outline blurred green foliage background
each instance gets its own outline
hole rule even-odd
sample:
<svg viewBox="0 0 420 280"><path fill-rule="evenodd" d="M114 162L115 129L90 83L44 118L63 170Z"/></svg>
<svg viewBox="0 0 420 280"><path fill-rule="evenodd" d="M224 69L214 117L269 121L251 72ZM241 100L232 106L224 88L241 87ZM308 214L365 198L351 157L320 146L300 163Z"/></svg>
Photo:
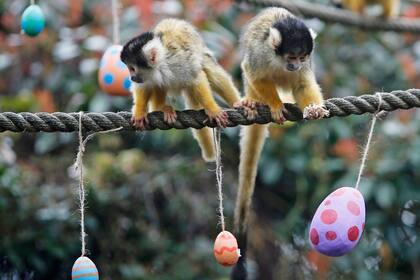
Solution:
<svg viewBox="0 0 420 280"><path fill-rule="evenodd" d="M365 175L360 188L365 197L367 209L366 229L358 247L346 256L338 258L323 257L312 250L307 239L309 223L318 205L327 194L339 186L354 186L359 165L360 151L368 130L369 116L357 116L271 127L271 138L267 141L260 164L249 235L249 270L251 279L420 279L420 243L418 239L420 224L420 111L411 110L392 113L378 123ZM213 258L212 245L218 231L216 184L213 165L202 162L199 149L189 131L172 130L140 133L121 132L98 136L88 144L84 160L88 190L87 225L89 257L96 263L102 279L228 279L230 271L218 265ZM46 133L1 133L0 138L0 279L69 279L71 267L80 253L77 182L73 168L77 146L76 134ZM47 19L47 28L35 39L19 34L20 15L29 2L20 0L2 0L0 4L0 111L117 111L130 109L131 98L106 96L97 86L97 68L102 53L111 43L112 29L110 1L39 1ZM305 22L318 32L315 60L316 72L326 97L353 95L420 87L420 44L418 36L388 32L369 32L334 24L326 24L316 19L309 19ZM244 25L258 10L253 6L234 5L229 1L195 0L172 0L160 1L122 0L121 19L122 42L152 26L159 19L171 16L185 18L195 24L224 67L232 73L240 87L240 52L237 47L238 34ZM222 134L226 226L231 230L237 183L238 149L238 128L228 128ZM402 15L420 16L420 5L403 1Z"/></svg>

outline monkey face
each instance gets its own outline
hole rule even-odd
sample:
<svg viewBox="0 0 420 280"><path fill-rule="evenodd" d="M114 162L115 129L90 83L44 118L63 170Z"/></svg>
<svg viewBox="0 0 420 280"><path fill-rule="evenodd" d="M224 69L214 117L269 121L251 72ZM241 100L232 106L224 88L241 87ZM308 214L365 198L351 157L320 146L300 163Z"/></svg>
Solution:
<svg viewBox="0 0 420 280"><path fill-rule="evenodd" d="M146 32L141 35L136 37L132 39L124 45L121 54L121 61L126 64L130 72L131 80L137 83L142 83L146 80L150 78L152 72L158 65L164 56L164 51L162 43L158 37L151 32Z"/></svg>
<svg viewBox="0 0 420 280"><path fill-rule="evenodd" d="M143 83L144 81L144 80L140 72L135 65L131 65L130 64L126 66L128 67L130 73L130 77L133 82L138 83Z"/></svg>
<svg viewBox="0 0 420 280"><path fill-rule="evenodd" d="M272 47L284 70L293 72L301 70L308 62L313 49L315 33L304 24L304 22L297 18L293 17L288 17L279 21L278 21L269 29L268 36L268 44Z"/></svg>
<svg viewBox="0 0 420 280"><path fill-rule="evenodd" d="M288 71L292 72L301 70L303 66L308 63L309 57L309 55L300 55L290 54L286 54L283 58L284 62L285 60L284 66L285 64L285 70Z"/></svg>

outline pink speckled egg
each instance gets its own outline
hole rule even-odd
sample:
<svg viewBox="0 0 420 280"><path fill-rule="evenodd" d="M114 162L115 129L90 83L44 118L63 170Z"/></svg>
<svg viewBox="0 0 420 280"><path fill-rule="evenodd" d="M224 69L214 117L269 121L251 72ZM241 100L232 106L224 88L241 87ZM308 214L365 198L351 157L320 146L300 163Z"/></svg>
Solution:
<svg viewBox="0 0 420 280"><path fill-rule="evenodd" d="M363 196L357 189L349 187L342 187L329 194L322 202L316 211L311 223L309 231L309 240L313 248L320 253L329 256L341 256L352 250L357 244L361 237L365 224L365 205Z"/></svg>
<svg viewBox="0 0 420 280"><path fill-rule="evenodd" d="M106 50L101 60L99 68L98 79L100 87L103 91L110 95L119 96L129 96L130 94L129 90L131 85L130 73L127 67L120 59L120 54L122 49L122 45L113 45Z"/></svg>

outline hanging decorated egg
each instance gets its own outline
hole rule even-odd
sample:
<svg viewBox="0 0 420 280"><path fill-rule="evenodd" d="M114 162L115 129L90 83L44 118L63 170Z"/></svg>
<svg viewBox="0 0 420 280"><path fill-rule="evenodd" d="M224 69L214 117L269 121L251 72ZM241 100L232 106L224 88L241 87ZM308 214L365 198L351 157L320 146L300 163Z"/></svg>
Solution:
<svg viewBox="0 0 420 280"><path fill-rule="evenodd" d="M82 256L76 260L76 261L73 266L72 271L72 275L71 273L72 280L99 280L99 276L98 271L95 265L88 257Z"/></svg>
<svg viewBox="0 0 420 280"><path fill-rule="evenodd" d="M122 49L122 45L113 45L106 50L101 60L99 68L98 78L100 87L102 90L110 95L121 96L129 96L130 94L129 90L131 85L130 73L128 69L124 63L120 59L120 54Z"/></svg>
<svg viewBox="0 0 420 280"><path fill-rule="evenodd" d="M224 266L231 266L237 263L240 256L240 251L238 247L237 241L233 234L228 231L222 231L217 237L215 241L214 248L214 255L218 263Z"/></svg>
<svg viewBox="0 0 420 280"><path fill-rule="evenodd" d="M341 256L352 250L357 244L363 232L365 224L365 203L362 195L357 189L349 187L342 187L329 194L322 202L316 211L311 223L309 231L309 239L312 246L316 251L328 256Z"/></svg>
<svg viewBox="0 0 420 280"><path fill-rule="evenodd" d="M32 37L36 36L44 29L45 25L45 18L43 13L41 9L38 5L29 5L24 11L22 15L21 22L21 30L27 35Z"/></svg>

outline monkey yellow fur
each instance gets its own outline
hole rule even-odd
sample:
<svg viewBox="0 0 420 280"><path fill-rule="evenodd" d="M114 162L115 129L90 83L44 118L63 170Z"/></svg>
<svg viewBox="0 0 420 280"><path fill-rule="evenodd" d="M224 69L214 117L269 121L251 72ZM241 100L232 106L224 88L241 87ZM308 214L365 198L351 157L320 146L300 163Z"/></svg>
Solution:
<svg viewBox="0 0 420 280"><path fill-rule="evenodd" d="M213 91L218 94L231 106L239 100L239 93L230 77L217 62L205 45L199 34L192 25L185 21L176 19L165 19L158 23L152 31L144 33L132 39L124 45L121 55L121 60L128 66L133 83L132 90L134 102L133 109L133 124L142 130L147 122L147 113L149 109L163 111L165 122L172 123L176 121L176 113L172 106L167 104L166 100L167 94L174 94L182 92L185 98L187 106L192 109L204 109L210 120L215 120L219 126L225 127L227 123L227 115L216 102L213 96ZM212 129L204 128L199 130L193 130L193 134L202 149L202 156L207 161L215 161L215 148L213 142Z"/></svg>
<svg viewBox="0 0 420 280"><path fill-rule="evenodd" d="M323 106L323 97L319 86L316 81L311 65L311 56L313 49L314 32L307 27L302 21L283 8L267 8L250 21L243 34L241 43L244 53L244 57L241 65L243 73L245 96L242 100L235 104L236 107L244 107L249 119L254 118L257 113L254 106L258 103L267 104L270 108L272 117L275 122L282 124L285 120L283 116L283 103L280 97L282 93L291 92L297 104L302 111L306 119L314 119L321 118L329 113ZM258 163L268 131L268 125L253 125L242 128L240 146L239 185L235 213L235 231L245 232L248 214L254 189Z"/></svg>
<svg viewBox="0 0 420 280"><path fill-rule="evenodd" d="M378 4L382 6L382 16L388 19L392 19L397 17L399 13L400 5L400 0L341 0L341 3L343 7L354 12L361 14L363 13L364 9L367 5L376 4Z"/></svg>

